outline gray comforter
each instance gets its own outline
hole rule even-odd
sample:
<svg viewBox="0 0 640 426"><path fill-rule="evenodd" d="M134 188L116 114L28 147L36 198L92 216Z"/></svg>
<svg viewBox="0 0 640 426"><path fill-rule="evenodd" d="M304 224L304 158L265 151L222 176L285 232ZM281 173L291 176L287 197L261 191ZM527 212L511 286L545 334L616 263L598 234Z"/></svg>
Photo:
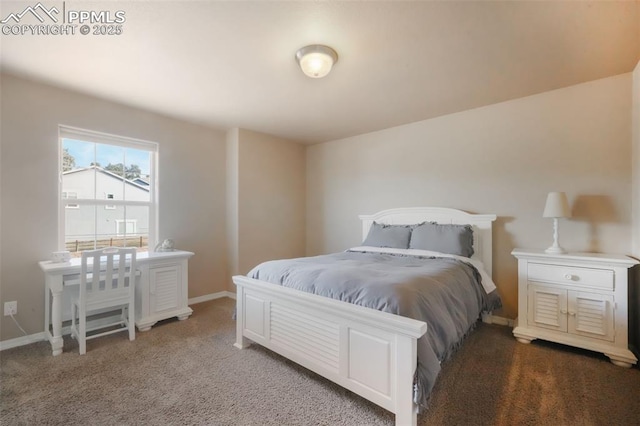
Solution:
<svg viewBox="0 0 640 426"><path fill-rule="evenodd" d="M394 254L349 251L327 255L265 262L248 273L249 277L307 292L423 321L428 324L428 332L418 340L418 362L414 401L424 408L440 369L440 362L446 359L459 345L468 332L473 328L482 311L490 311L500 306L500 300L495 291L487 295L480 283L481 278L475 267L456 259L412 256Z"/></svg>

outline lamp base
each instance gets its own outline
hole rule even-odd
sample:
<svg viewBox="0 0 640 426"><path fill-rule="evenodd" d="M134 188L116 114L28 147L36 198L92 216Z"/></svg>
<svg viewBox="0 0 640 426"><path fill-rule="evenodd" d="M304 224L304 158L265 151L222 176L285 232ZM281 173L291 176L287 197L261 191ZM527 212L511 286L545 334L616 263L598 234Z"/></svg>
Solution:
<svg viewBox="0 0 640 426"><path fill-rule="evenodd" d="M564 249L560 247L556 246L551 246L545 250L545 253L554 254L563 254L568 252Z"/></svg>
<svg viewBox="0 0 640 426"><path fill-rule="evenodd" d="M545 250L546 253L553 254L561 254L566 253L566 249L565 251L559 244L558 220L558 219L559 218L555 217L552 219L554 220L553 235L554 240L552 246Z"/></svg>

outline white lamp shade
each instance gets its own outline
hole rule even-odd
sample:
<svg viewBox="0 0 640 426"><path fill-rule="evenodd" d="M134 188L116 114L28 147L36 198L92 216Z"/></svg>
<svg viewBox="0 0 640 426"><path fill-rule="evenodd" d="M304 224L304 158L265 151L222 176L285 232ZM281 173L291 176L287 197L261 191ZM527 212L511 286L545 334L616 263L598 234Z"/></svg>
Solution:
<svg viewBox="0 0 640 426"><path fill-rule="evenodd" d="M327 46L319 45L312 45L301 48L296 54L296 58L302 71L308 76L312 78L321 78L326 76L331 70L333 65L338 59L337 54L334 50Z"/></svg>
<svg viewBox="0 0 640 426"><path fill-rule="evenodd" d="M567 218L571 216L571 214L566 194L563 192L550 192L547 197L545 208L543 213L543 217L548 218Z"/></svg>

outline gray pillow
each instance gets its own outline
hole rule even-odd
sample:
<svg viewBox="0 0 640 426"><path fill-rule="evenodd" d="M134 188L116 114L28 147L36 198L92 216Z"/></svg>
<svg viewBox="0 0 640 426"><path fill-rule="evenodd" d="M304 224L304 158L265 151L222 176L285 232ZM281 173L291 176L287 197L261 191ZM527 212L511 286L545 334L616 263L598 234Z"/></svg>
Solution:
<svg viewBox="0 0 640 426"><path fill-rule="evenodd" d="M411 236L409 248L436 251L470 258L474 254L473 245L473 231L471 225L462 225L427 223L423 223L413 229Z"/></svg>
<svg viewBox="0 0 640 426"><path fill-rule="evenodd" d="M411 234L411 226L405 225L386 225L373 222L368 234L362 245L367 246L393 248L407 249L409 246L409 242Z"/></svg>

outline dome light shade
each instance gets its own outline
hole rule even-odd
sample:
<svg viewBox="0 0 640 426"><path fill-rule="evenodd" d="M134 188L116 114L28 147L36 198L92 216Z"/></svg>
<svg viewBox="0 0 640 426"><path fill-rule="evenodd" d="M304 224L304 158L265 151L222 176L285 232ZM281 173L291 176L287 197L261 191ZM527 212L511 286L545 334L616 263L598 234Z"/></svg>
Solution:
<svg viewBox="0 0 640 426"><path fill-rule="evenodd" d="M321 45L310 45L299 49L296 53L296 59L302 71L308 76L312 78L321 78L326 76L331 71L332 67L338 60L338 56L335 50L327 46Z"/></svg>

